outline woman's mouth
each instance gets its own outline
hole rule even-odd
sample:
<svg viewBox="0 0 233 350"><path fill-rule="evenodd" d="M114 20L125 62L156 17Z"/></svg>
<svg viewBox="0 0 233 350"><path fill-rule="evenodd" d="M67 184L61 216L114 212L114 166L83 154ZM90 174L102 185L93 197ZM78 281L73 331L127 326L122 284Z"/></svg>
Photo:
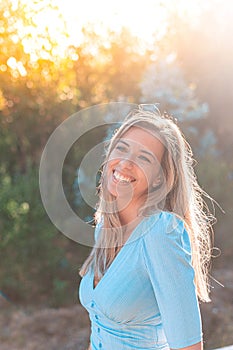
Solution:
<svg viewBox="0 0 233 350"><path fill-rule="evenodd" d="M137 180L134 177L130 176L128 176L124 175L116 170L113 170L113 177L115 181L119 183L119 182L122 183L127 183L125 184L131 183Z"/></svg>

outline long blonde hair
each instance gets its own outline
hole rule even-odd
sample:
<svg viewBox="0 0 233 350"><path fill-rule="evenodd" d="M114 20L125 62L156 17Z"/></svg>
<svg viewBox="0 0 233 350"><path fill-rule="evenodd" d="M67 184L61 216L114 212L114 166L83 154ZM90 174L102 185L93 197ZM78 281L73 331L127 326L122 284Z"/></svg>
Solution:
<svg viewBox="0 0 233 350"><path fill-rule="evenodd" d="M141 127L153 133L162 140L165 150L161 163L163 174L163 181L157 190L149 192L145 206L141 207L139 215L146 216L159 209L171 212L175 214L184 221L187 230L189 235L192 249L192 263L195 273L195 283L199 299L206 302L210 301L209 294L210 290L209 279L209 272L211 264L211 255L213 240L212 224L214 219L213 215L209 211L202 195L207 195L201 188L198 183L193 167L193 154L190 146L185 139L182 133L176 124L171 118L161 115L159 111L147 111L140 107L131 111L119 128L116 131L111 139L107 150L99 187L99 200L95 217L97 224L101 219L103 223L103 228L100 233L90 254L80 269L79 274L83 277L91 267L94 271L95 276L101 278L114 259L119 249L122 245L124 230L121 225L113 197L106 188L105 181L105 167L110 155L118 140L128 130L133 126ZM106 206L112 205L113 206L110 211ZM111 234L107 234L107 229L111 229ZM160 191L159 198L157 192Z"/></svg>

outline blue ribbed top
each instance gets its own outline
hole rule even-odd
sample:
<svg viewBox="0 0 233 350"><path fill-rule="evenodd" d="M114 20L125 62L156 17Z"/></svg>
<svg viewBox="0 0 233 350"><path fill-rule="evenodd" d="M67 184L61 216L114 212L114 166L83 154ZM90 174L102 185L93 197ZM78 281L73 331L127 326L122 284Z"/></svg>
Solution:
<svg viewBox="0 0 233 350"><path fill-rule="evenodd" d="M200 311L194 283L194 272L191 262L191 249L189 237L182 220L178 219L174 214L162 211L143 219L134 230L94 289L94 278L92 269L82 278L79 288L79 295L80 301L89 314L91 325L91 332L90 339L92 350L100 349L105 350L159 349L182 348L196 343L202 340L202 329ZM101 224L95 228L95 240L101 229Z"/></svg>

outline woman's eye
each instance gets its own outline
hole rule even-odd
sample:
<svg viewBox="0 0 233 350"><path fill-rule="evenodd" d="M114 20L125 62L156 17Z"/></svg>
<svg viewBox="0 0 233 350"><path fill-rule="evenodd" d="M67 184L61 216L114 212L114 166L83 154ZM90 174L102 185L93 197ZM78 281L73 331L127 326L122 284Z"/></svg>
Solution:
<svg viewBox="0 0 233 350"><path fill-rule="evenodd" d="M122 146L117 146L116 149L122 152L126 152L126 147Z"/></svg>
<svg viewBox="0 0 233 350"><path fill-rule="evenodd" d="M138 157L144 161L151 163L151 161L146 157L142 155L141 155Z"/></svg>

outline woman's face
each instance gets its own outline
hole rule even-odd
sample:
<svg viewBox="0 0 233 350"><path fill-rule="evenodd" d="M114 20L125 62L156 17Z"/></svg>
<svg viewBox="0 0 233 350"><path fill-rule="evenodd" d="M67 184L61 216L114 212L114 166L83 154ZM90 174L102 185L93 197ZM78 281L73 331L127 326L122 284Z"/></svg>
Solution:
<svg viewBox="0 0 233 350"><path fill-rule="evenodd" d="M110 155L107 164L107 189L112 195L118 199L125 198L129 201L133 200L135 202L145 200L149 189L156 185L159 181L158 177L160 169L162 157L164 152L164 144L147 130L137 126L133 126L120 137Z"/></svg>

